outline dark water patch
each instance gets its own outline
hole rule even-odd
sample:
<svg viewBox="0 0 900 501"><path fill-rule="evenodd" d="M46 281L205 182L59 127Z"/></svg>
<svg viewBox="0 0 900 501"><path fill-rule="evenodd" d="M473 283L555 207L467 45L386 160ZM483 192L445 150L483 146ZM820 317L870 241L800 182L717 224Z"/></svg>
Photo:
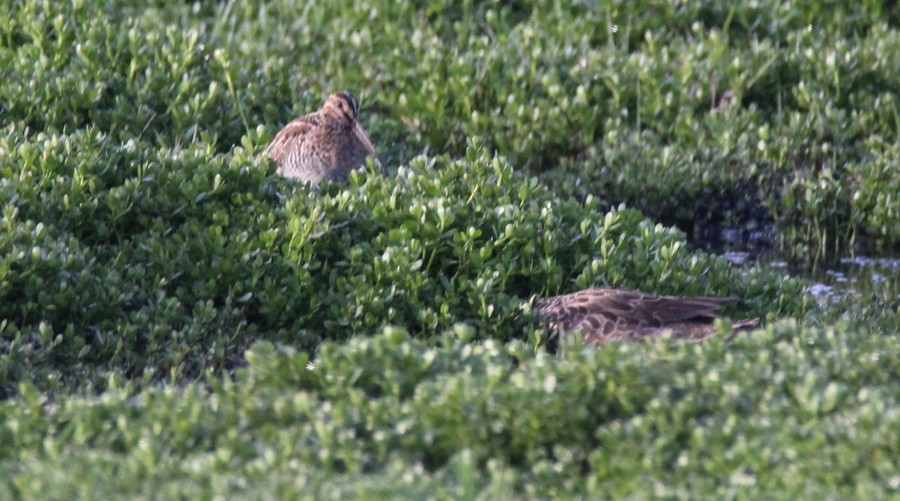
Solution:
<svg viewBox="0 0 900 501"><path fill-rule="evenodd" d="M726 187L703 187L693 201L693 208L688 221L675 220L667 221L667 215L661 215L659 220L681 227L687 234L689 240L694 246L710 252L721 254L725 252L748 252L753 256L757 256L772 249L776 241L775 220L759 196L761 190L752 180L739 180Z"/></svg>

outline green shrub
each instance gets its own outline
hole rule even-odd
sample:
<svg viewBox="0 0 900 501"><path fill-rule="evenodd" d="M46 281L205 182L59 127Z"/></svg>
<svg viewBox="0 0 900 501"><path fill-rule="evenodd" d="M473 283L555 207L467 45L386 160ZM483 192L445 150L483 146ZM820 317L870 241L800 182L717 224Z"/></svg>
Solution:
<svg viewBox="0 0 900 501"><path fill-rule="evenodd" d="M86 498L104 494L113 497L183 492L270 497L293 494L319 498L378 493L407 496L417 493L451 497L499 489L507 497L658 495L682 499L704 494L756 498L817 494L878 499L896 492L896 438L900 423L894 368L900 363L897 336L879 336L841 326L817 330L783 322L741 336L727 346L720 337L698 344L658 340L645 344L619 343L595 350L566 342L559 357L536 352L520 341L471 343L467 338L485 336L466 326L458 326L431 342L412 339L404 330L389 328L376 336L356 338L343 345L326 343L316 357L264 341L247 352L248 367L233 381L216 378L178 388L152 388L136 394L131 386L109 390L101 397L67 396L52 400L24 382L18 401L0 403L0 493L53 498L75 492Z"/></svg>
<svg viewBox="0 0 900 501"><path fill-rule="evenodd" d="M513 498L571 497L878 498L897 494L897 295L888 279L872 288L875 300L854 297L824 310L812 309L799 281L763 269L737 270L722 259L689 249L685 235L706 223L775 226L783 248L812 261L870 239L889 252L900 236L897 96L900 80L899 16L888 2L765 1L731 6L715 2L348 2L155 2L13 0L0 14L0 466L0 498L234 497ZM724 345L722 335L697 345L661 340L584 350L574 338L550 356L530 306L531 298L606 284L663 293L739 297L725 315L762 317L769 325ZM316 192L279 177L259 152L282 124L319 107L326 93L346 88L361 98L362 119L391 175L353 174L348 186L329 185ZM806 326L775 317L805 318Z"/></svg>
<svg viewBox="0 0 900 501"><path fill-rule="evenodd" d="M474 145L465 160L421 157L399 170L395 179L353 175L350 188L332 185L317 193L273 176L269 162L257 165L242 148L223 156L198 143L189 149L157 149L113 144L106 135L90 130L67 136L41 134L0 150L0 165L20 168L18 176L3 179L4 233L0 241L0 255L6 256L0 277L0 317L6 321L1 362L7 375L6 391L28 373L32 379L103 386L106 370L138 377L192 378L207 368L228 368L251 339L287 340L311 349L324 339L344 339L395 323L425 337L459 322L471 322L493 338L519 337L529 319L520 306L531 297L604 284L688 294L730 294L747 299L755 316L765 311L800 313L799 283L761 272L742 276L721 260L687 252L682 234L648 222L637 211L621 209L604 214L595 199L584 204L557 199L534 179L516 174L505 161Z"/></svg>
<svg viewBox="0 0 900 501"><path fill-rule="evenodd" d="M311 5L282 0L260 3L183 3L116 5L93 0L51 3L22 0L0 21L0 110L6 118L42 132L94 126L120 143L135 139L170 148L199 141L223 154L261 123L271 133L290 118L317 108L327 92L348 87L363 99L363 120L387 163L400 166L423 150L461 156L468 137L481 137L518 167L539 175L561 169L547 178L561 195L590 193L614 203L645 199L647 214L690 229L689 215L710 205L710 194L731 189L741 203L772 215L786 237L784 247L804 257L843 250L858 237L875 238L888 248L896 244L897 226L896 189L859 205L857 193L866 191L872 143L897 143L898 15L878 0L855 4L772 1L724 7L713 1L679 5L654 2L610 2L602 6L564 2L360 3L342 1ZM611 190L603 173L616 172L627 181ZM726 218L743 222L741 208L722 207ZM671 206L684 213L671 217Z"/></svg>

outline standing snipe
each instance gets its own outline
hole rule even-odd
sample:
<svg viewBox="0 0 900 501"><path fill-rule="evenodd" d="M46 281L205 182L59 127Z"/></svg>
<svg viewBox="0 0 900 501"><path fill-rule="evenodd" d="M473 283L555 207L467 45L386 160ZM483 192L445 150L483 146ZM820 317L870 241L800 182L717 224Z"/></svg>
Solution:
<svg viewBox="0 0 900 501"><path fill-rule="evenodd" d="M676 338L701 340L715 332L713 312L725 304L737 300L729 298L659 296L633 290L613 288L591 288L574 293L535 300L535 309L547 323L550 330L561 336L576 332L583 332L585 344L599 345L609 341L624 339L638 340L670 330ZM732 329L752 327L758 323L758 318L732 322Z"/></svg>
<svg viewBox="0 0 900 501"><path fill-rule="evenodd" d="M350 171L363 168L367 157L371 157L380 165L377 155L367 134L359 123L359 103L349 92L338 92L330 95L320 110L295 119L289 123L275 136L266 149L266 153L278 166L278 173L286 177L297 178L316 186L323 180L345 182ZM386 174L386 170L381 166L382 172Z"/></svg>

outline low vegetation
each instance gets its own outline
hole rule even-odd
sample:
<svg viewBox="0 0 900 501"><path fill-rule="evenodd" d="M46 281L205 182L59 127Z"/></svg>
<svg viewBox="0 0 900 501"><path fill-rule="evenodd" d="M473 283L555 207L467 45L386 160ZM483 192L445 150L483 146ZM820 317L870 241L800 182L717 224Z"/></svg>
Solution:
<svg viewBox="0 0 900 501"><path fill-rule="evenodd" d="M895 369L900 364L895 336L858 336L844 326L816 329L782 321L723 345L720 339L698 345L658 340L648 345L621 343L598 351L567 342L557 356L534 352L528 343L470 342L479 332L460 325L431 342L412 339L404 330L389 328L379 335L323 345L316 356L261 341L245 354L249 367L239 370L236 381L212 376L201 383L135 392L129 383L117 383L100 398L72 396L57 400L24 383L19 400L1 404L0 495L7 497L69 498L74 492L89 497L196 497L213 496L340 498L426 497L473 498L478 496L541 497L579 492L588 497L625 497L641 492L669 498L802 496L880 499L896 494L896 431L900 425Z"/></svg>
<svg viewBox="0 0 900 501"><path fill-rule="evenodd" d="M892 292L852 310L814 307L800 281L768 269L741 270L690 245L700 226L734 226L770 234L797 261L821 259L862 242L889 252L900 243L897 91L900 87L900 17L884 3L758 2L742 6L645 2L154 2L13 0L0 23L0 498L254 497L583 497L888 498L900 490L899 326ZM701 344L660 340L585 350L572 338L552 350L530 306L534 297L606 284L661 293L739 297L725 315L762 318L766 327L726 340L726 331ZM391 175L363 172L316 192L280 177L259 152L283 123L320 105L328 91L348 88L360 97L363 121Z"/></svg>

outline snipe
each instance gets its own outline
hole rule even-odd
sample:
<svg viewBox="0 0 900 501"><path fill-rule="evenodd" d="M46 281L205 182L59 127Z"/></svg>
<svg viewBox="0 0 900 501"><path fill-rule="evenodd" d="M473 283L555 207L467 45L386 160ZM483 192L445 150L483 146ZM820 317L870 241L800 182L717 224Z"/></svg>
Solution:
<svg viewBox="0 0 900 501"><path fill-rule="evenodd" d="M585 344L601 345L609 341L624 339L638 340L670 330L676 338L701 340L715 332L714 322L716 318L712 313L725 304L736 301L734 298L686 297L653 295L634 290L599 287L563 295L535 300L535 310L547 322L549 330L560 336L577 332L583 333ZM759 319L746 319L731 323L732 329L748 328L757 325Z"/></svg>
<svg viewBox="0 0 900 501"><path fill-rule="evenodd" d="M297 178L314 186L325 180L344 183L352 170L364 168L367 157L371 157L380 165L376 152L366 132L359 123L359 103L348 91L330 94L320 110L295 119L286 125L270 142L265 152L278 166L278 173L286 177ZM381 166L382 172L386 174L386 170Z"/></svg>

